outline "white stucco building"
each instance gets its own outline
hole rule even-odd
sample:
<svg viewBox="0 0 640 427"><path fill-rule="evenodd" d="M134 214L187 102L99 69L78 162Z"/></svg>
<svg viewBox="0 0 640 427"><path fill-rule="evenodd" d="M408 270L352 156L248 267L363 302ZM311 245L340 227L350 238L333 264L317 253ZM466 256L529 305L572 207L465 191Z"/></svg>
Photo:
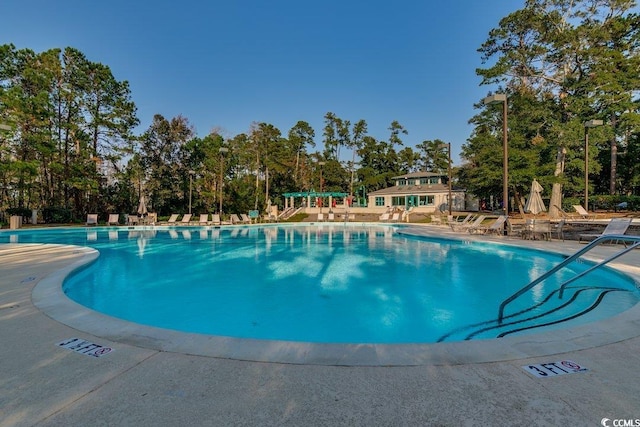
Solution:
<svg viewBox="0 0 640 427"><path fill-rule="evenodd" d="M419 211L429 212L444 211L448 209L449 197L448 176L430 172L415 172L393 177L395 185L391 187L368 193L368 207L380 207L408 209L412 208ZM451 195L452 199L452 210L465 210L465 191L457 188L452 188Z"/></svg>

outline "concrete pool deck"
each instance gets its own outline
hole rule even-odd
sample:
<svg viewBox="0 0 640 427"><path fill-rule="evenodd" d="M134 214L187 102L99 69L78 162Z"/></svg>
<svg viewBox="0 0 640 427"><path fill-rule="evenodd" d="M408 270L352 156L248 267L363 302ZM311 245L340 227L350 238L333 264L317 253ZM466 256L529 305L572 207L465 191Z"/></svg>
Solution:
<svg viewBox="0 0 640 427"><path fill-rule="evenodd" d="M430 425L600 425L602 419L640 419L640 381L635 369L640 363L640 314L638 306L612 319L579 328L527 336L522 338L391 348L396 346L329 346L321 350L305 347L264 346L261 342L219 342L216 337L141 334L138 325L110 323L114 319L77 310L50 294L69 271L97 255L92 249L69 246L0 244L0 426L120 425ZM585 246L572 241L522 241L499 237L461 235L439 226L424 226L424 232L467 240L495 241L569 254ZM585 372L537 379L521 366L562 361L571 360L589 369ZM70 338L80 338L115 350L96 359L56 345ZM640 253L636 249L611 264L640 281ZM256 355L256 349L275 354L284 363L238 360ZM600 246L588 258L601 259L620 247Z"/></svg>

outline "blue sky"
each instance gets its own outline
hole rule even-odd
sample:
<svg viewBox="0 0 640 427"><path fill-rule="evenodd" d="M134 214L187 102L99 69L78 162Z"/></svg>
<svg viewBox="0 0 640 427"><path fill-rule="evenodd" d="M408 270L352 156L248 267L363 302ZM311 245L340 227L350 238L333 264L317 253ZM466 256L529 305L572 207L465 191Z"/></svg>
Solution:
<svg viewBox="0 0 640 427"><path fill-rule="evenodd" d="M324 114L329 111L353 123L361 119L367 120L370 134L379 139L387 139L389 123L398 120L410 133L402 138L411 147L426 139L438 139L452 143L453 163L459 163L458 152L472 131L467 122L474 114L473 105L495 87L482 87L474 69L483 65L477 50L501 18L523 6L525 0L451 0L440 2L421 0L380 1L376 0L272 0L156 1L114 0L106 2L79 0L4 0L2 7L1 44L12 43L18 48L29 48L39 52L52 48L75 47L93 61L109 65L116 79L129 81L141 124L137 132L143 133L157 112L169 119L181 114L191 122L199 136L206 136L213 128L221 128L226 136L247 132L252 122L268 122L279 128L285 136L298 119L309 122L316 131L316 141L321 144Z"/></svg>

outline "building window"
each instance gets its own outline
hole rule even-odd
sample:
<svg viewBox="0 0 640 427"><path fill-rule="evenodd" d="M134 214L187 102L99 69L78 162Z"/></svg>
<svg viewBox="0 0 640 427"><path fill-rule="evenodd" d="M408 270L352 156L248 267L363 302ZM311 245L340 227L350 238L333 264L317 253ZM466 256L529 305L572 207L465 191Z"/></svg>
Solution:
<svg viewBox="0 0 640 427"><path fill-rule="evenodd" d="M394 206L405 206L405 196L399 196L401 197L396 196L394 197L392 197L392 201L391 205Z"/></svg>
<svg viewBox="0 0 640 427"><path fill-rule="evenodd" d="M423 185L431 185L440 183L440 178L438 177L428 177L430 178L425 177L420 179L420 184Z"/></svg>
<svg viewBox="0 0 640 427"><path fill-rule="evenodd" d="M405 179L398 179L396 182L396 186L406 186L407 184L407 180Z"/></svg>
<svg viewBox="0 0 640 427"><path fill-rule="evenodd" d="M435 197L434 195L425 195L423 196L419 196L419 206L429 206L434 205Z"/></svg>
<svg viewBox="0 0 640 427"><path fill-rule="evenodd" d="M376 197L375 200L375 205L378 206L385 206L384 199L384 197Z"/></svg>

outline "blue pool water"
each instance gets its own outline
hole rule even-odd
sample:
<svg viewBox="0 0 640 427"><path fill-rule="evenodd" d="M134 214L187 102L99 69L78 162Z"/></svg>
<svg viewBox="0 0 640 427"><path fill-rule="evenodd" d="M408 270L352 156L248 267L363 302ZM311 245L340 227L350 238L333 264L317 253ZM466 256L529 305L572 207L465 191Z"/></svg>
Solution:
<svg viewBox="0 0 640 427"><path fill-rule="evenodd" d="M632 280L611 270L601 269L571 284L561 301L555 291L561 282L590 266L585 263L575 264L554 278L542 283L507 307L504 325L495 322L500 302L560 262L562 256L500 245L418 237L398 232L398 228L387 226L350 226L325 224L317 226L286 226L205 228L185 227L150 229L105 228L49 229L0 233L0 242L41 243L62 243L94 247L101 253L95 262L69 276L63 285L65 295L81 304L108 315L143 324L182 331L247 338L343 343L420 343L488 338L539 331L541 324L550 329L598 320L624 311L639 302L640 294Z"/></svg>

